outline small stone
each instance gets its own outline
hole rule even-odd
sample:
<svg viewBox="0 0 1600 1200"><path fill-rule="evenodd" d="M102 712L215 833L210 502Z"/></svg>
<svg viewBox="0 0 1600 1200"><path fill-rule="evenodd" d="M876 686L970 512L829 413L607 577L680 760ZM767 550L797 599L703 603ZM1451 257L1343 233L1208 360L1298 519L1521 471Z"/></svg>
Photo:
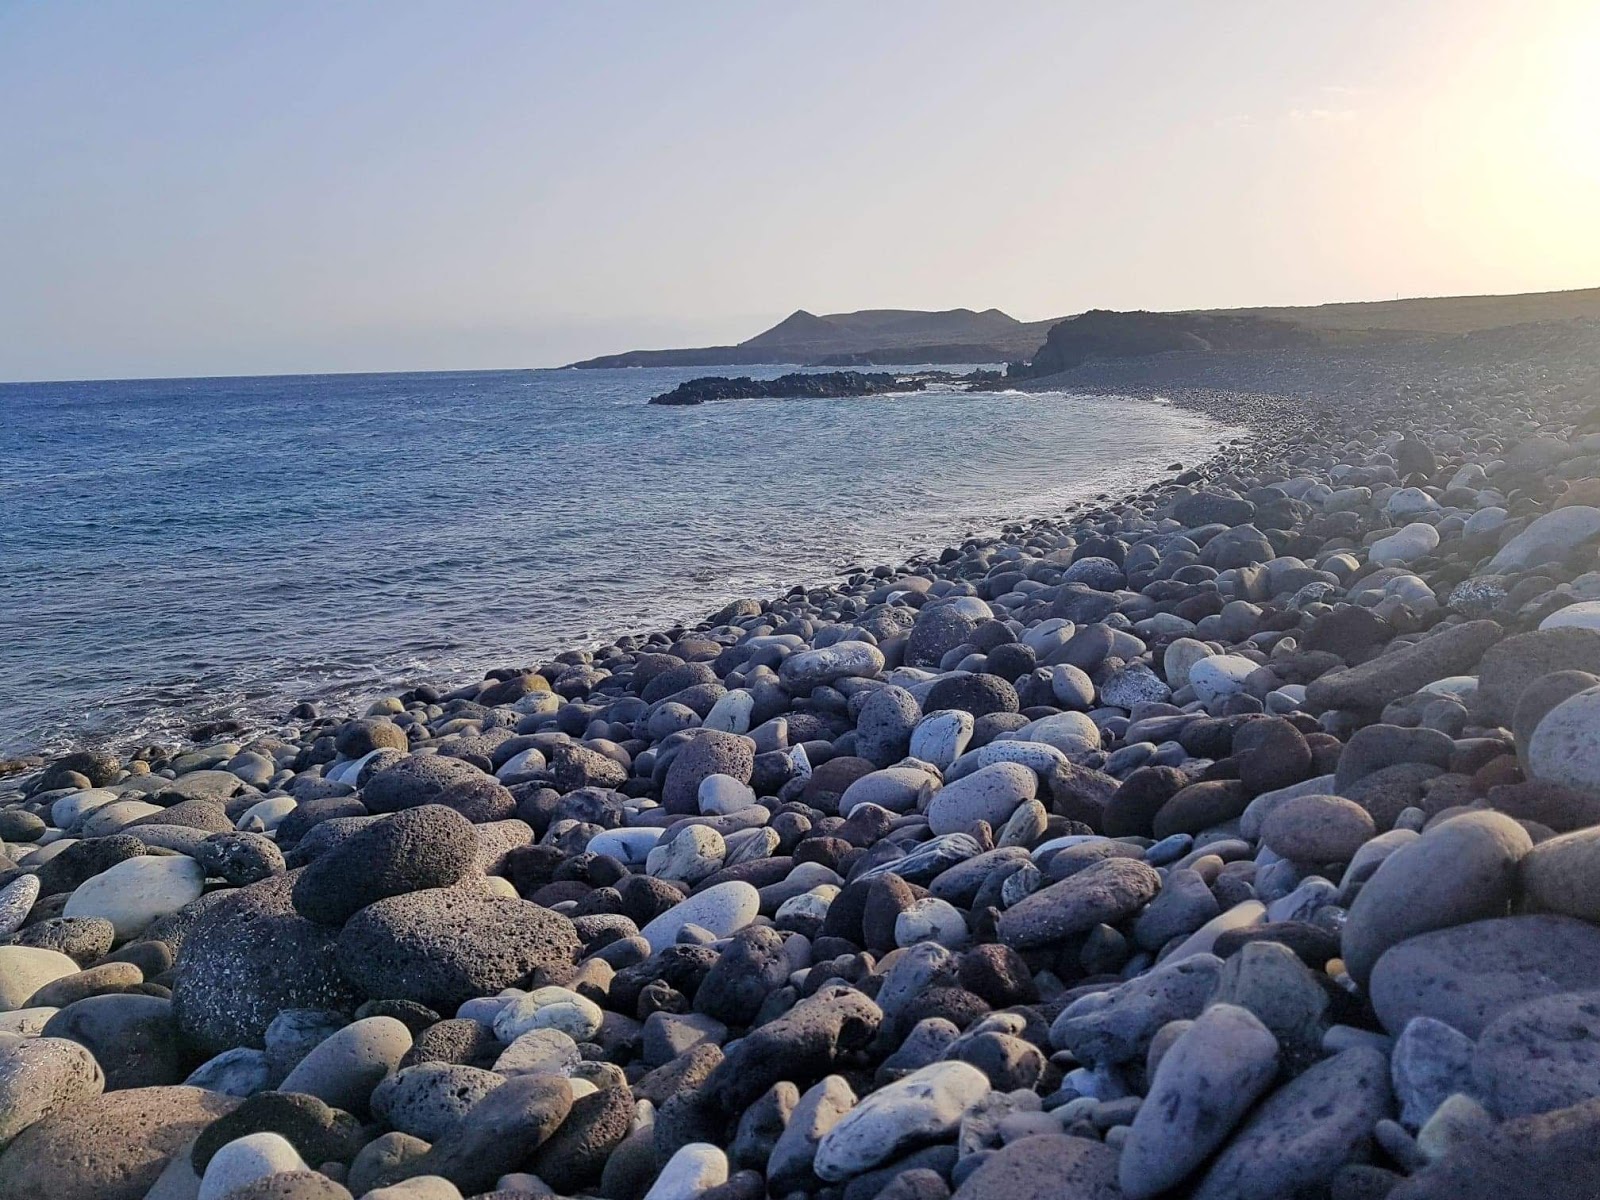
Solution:
<svg viewBox="0 0 1600 1200"><path fill-rule="evenodd" d="M1347 968L1357 982L1365 985L1382 953L1399 942L1424 932L1503 914L1515 891L1518 863L1532 846L1525 829L1509 818L1493 812L1473 812L1445 822L1389 854L1362 887L1351 906L1342 935L1342 953Z"/></svg>
<svg viewBox="0 0 1600 1200"><path fill-rule="evenodd" d="M604 1016L599 1006L583 996L562 987L543 987L525 995L514 997L495 1019L494 1026L497 1037L504 1043L509 1044L528 1031L536 1029L551 1029L560 1031L577 1042L591 1041L600 1030Z"/></svg>
<svg viewBox="0 0 1600 1200"><path fill-rule="evenodd" d="M81 884L74 890L62 912L65 917L99 917L111 921L119 941L136 937L157 919L174 913L201 895L205 878L204 870L195 860L185 855L146 855L120 862Z"/></svg>
<svg viewBox="0 0 1600 1200"><path fill-rule="evenodd" d="M1472 1059L1473 1092L1503 1119L1553 1111L1600 1097L1600 992L1547 996L1504 1012L1479 1035Z"/></svg>
<svg viewBox="0 0 1600 1200"><path fill-rule="evenodd" d="M1600 790L1600 688L1592 688L1570 697L1550 710L1539 722L1527 744L1527 760L1533 778L1582 790Z"/></svg>
<svg viewBox="0 0 1600 1200"><path fill-rule="evenodd" d="M749 785L727 775L713 774L702 780L697 791L697 796L699 812L704 815L726 815L747 809L756 804L756 794Z"/></svg>
<svg viewBox="0 0 1600 1200"><path fill-rule="evenodd" d="M531 1074L554 1074L569 1075L581 1061L581 1051L573 1039L558 1029L529 1029L506 1046L493 1063L494 1071L504 1076Z"/></svg>
<svg viewBox="0 0 1600 1200"><path fill-rule="evenodd" d="M244 1098L267 1089L275 1079L275 1074L264 1051L246 1047L238 1047L215 1056L194 1069L183 1082L185 1086L200 1088L225 1095Z"/></svg>
<svg viewBox="0 0 1600 1200"><path fill-rule="evenodd" d="M963 832L981 819L994 827L1002 826L1022 803L1035 798L1039 778L1032 770L1015 763L1001 762L980 769L946 786L934 794L928 806L927 814L930 827L936 835Z"/></svg>
<svg viewBox="0 0 1600 1200"><path fill-rule="evenodd" d="M381 1081L372 1093L370 1103L373 1115L399 1131L429 1142L437 1141L480 1100L505 1082L505 1077L497 1073L459 1064L430 1062L403 1068Z"/></svg>
<svg viewBox="0 0 1600 1200"><path fill-rule="evenodd" d="M1387 1060L1380 1051L1357 1046L1318 1063L1266 1098L1219 1154L1192 1194L1193 1200L1273 1200L1326 1185L1341 1165L1353 1158L1368 1143L1375 1123L1389 1114L1391 1102Z"/></svg>
<svg viewBox="0 0 1600 1200"><path fill-rule="evenodd" d="M306 1165L290 1143L276 1133L258 1131L225 1144L212 1157L201 1180L196 1200L223 1200L228 1194L262 1179L285 1172L307 1170Z"/></svg>
<svg viewBox="0 0 1600 1200"><path fill-rule="evenodd" d="M648 853L646 871L655 877L694 886L720 869L727 854L727 846L721 834L706 825L687 826L668 841L659 844Z"/></svg>
<svg viewBox="0 0 1600 1200"><path fill-rule="evenodd" d="M798 1189L813 1190L817 1185L813 1167L818 1143L857 1104L857 1097L844 1078L830 1074L800 1097L783 1132L776 1142L767 1162L765 1171L768 1189L785 1195Z"/></svg>
<svg viewBox="0 0 1600 1200"><path fill-rule="evenodd" d="M248 832L226 832L213 834L205 839L196 849L194 856L208 875L221 878L235 887L244 886L285 870L284 857L273 840L260 833Z"/></svg>
<svg viewBox="0 0 1600 1200"><path fill-rule="evenodd" d="M58 951L22 945L0 945L0 1013L24 1008L32 996L47 984L79 972L78 963Z"/></svg>
<svg viewBox="0 0 1600 1200"><path fill-rule="evenodd" d="M100 1066L87 1048L74 1041L53 1037L16 1039L0 1038L0 1150L4 1149L23 1129L101 1093L106 1083Z"/></svg>
<svg viewBox="0 0 1600 1200"><path fill-rule="evenodd" d="M856 753L880 768L887 767L905 757L909 753L912 734L922 714L916 699L903 688L888 685L873 692L862 705L856 727Z"/></svg>
<svg viewBox="0 0 1600 1200"><path fill-rule="evenodd" d="M372 1090L395 1069L412 1044L411 1034L404 1024L392 1017L378 1016L356 1021L334 1034L311 1051L281 1083L281 1091L309 1093L336 1108L359 1114L366 1113Z"/></svg>
<svg viewBox="0 0 1600 1200"><path fill-rule="evenodd" d="M966 945L971 939L966 920L961 911L942 899L930 896L917 900L895 918L895 944L903 947L924 941L933 941L948 948L957 949Z"/></svg>
<svg viewBox="0 0 1600 1200"><path fill-rule="evenodd" d="M1448 1096L1471 1086L1474 1041L1447 1024L1428 1017L1417 1017L1407 1023L1395 1040L1391 1058L1391 1081L1400 1106L1400 1121L1414 1131L1424 1126Z"/></svg>
<svg viewBox="0 0 1600 1200"><path fill-rule="evenodd" d="M1311 864L1348 862L1366 841L1375 836L1377 831L1372 817L1365 809L1350 800L1330 795L1304 795L1291 798L1273 808L1262 824L1261 838L1269 848L1286 859Z"/></svg>
<svg viewBox="0 0 1600 1200"><path fill-rule="evenodd" d="M966 750L974 730L974 719L971 714L960 710L946 710L925 715L918 723L911 734L909 749L910 756L946 770Z"/></svg>
<svg viewBox="0 0 1600 1200"><path fill-rule="evenodd" d="M759 913L761 900L757 889L747 883L735 880L706 888L652 920L640 930L640 934L655 952L675 943L678 933L686 926L692 924L708 930L717 937L725 937L751 923Z"/></svg>
<svg viewBox="0 0 1600 1200"><path fill-rule="evenodd" d="M14 933L23 925L40 893L40 882L37 875L25 875L20 876L0 889L0 937L5 937Z"/></svg>
<svg viewBox="0 0 1600 1200"><path fill-rule="evenodd" d="M1202 1164L1227 1137L1277 1075L1279 1043L1252 1013L1229 1004L1213 1004L1181 1034L1161 1059L1144 1102L1135 1116L1119 1162L1119 1181L1127 1200L1145 1200L1175 1186Z"/></svg>
<svg viewBox="0 0 1600 1200"><path fill-rule="evenodd" d="M1502 1014L1525 1003L1558 993L1600 990L1600 927L1558 915L1527 915L1472 922L1411 937L1385 952L1372 972L1368 993L1383 1027L1397 1035L1413 1017L1430 1016L1475 1039Z"/></svg>
<svg viewBox="0 0 1600 1200"><path fill-rule="evenodd" d="M1238 655L1213 655L1198 659L1189 666L1186 683L1203 703L1210 704L1243 691L1249 676L1258 669L1259 664L1252 660Z"/></svg>
<svg viewBox="0 0 1600 1200"><path fill-rule="evenodd" d="M476 1103L465 1118L449 1127L425 1155L408 1160L397 1169L407 1177L437 1175L452 1182L465 1196L492 1189L500 1176L519 1169L526 1159L556 1131L572 1109L574 1097L568 1080L555 1075L525 1075L511 1079Z"/></svg>
<svg viewBox="0 0 1600 1200"><path fill-rule="evenodd" d="M1533 847L1520 863L1521 881L1524 893L1542 909L1600 923L1600 827L1592 827L1545 840Z"/></svg>
<svg viewBox="0 0 1600 1200"><path fill-rule="evenodd" d="M1128 858L1109 858L1031 895L1002 914L998 927L998 940L1016 949L1025 950L1055 944L1088 932L1101 924L1115 924L1137 912L1160 891L1162 880L1155 870L1142 862Z"/></svg>
<svg viewBox="0 0 1600 1200"><path fill-rule="evenodd" d="M1255 1015L1276 1038L1285 1063L1294 1071L1318 1059L1328 1022L1329 997L1317 978L1288 947L1268 940L1248 943L1225 962L1212 1002L1240 1006Z"/></svg>
<svg viewBox="0 0 1600 1200"><path fill-rule="evenodd" d="M1139 915L1133 926L1134 941L1142 948L1154 952L1174 938L1191 934L1220 914L1220 909L1215 897L1203 878L1193 870L1179 868L1168 871L1160 892Z"/></svg>
<svg viewBox="0 0 1600 1200"><path fill-rule="evenodd" d="M1121 1200L1117 1181L1118 1161L1115 1149L1092 1139L1043 1133L1019 1138L989 1155L959 1184L953 1200L1058 1200L1067 1196L1075 1200ZM913 1176L926 1176L926 1191L893 1193L894 1184L878 1195L885 1200L943 1200L942 1178L931 1171L908 1171L898 1176L897 1183Z"/></svg>
<svg viewBox="0 0 1600 1200"><path fill-rule="evenodd" d="M898 1156L906 1149L955 1132L965 1110L989 1092L989 1080L980 1070L961 1062L936 1063L871 1093L824 1136L817 1148L814 1170L821 1180L837 1182L851 1178Z"/></svg>

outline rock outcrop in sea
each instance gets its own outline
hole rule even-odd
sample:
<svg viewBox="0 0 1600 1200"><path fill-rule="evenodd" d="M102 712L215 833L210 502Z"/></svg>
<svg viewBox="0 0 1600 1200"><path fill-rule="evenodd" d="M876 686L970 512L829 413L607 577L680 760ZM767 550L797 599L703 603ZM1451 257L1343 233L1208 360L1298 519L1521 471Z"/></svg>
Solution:
<svg viewBox="0 0 1600 1200"><path fill-rule="evenodd" d="M1527 329L1378 360L1206 357L1209 391L1176 396L1251 423L1255 435L1138 493L776 598L736 600L703 622L504 669L448 693L423 684L347 717L301 709L298 738L234 736L122 758L86 749L0 787L0 1196L84 1200L441 1200L600 1196L615 1200L947 1200L1589 1197L1600 1171L1600 341L1584 326ZM1249 370L1254 390L1218 390L1216 372Z"/></svg>
<svg viewBox="0 0 1600 1200"><path fill-rule="evenodd" d="M649 404L679 406L700 404L718 400L780 398L830 398L863 397L895 392L913 392L925 390L931 376L927 374L913 375L878 372L836 371L791 373L772 379L756 379L746 376L737 377L711 376L694 378L650 399Z"/></svg>

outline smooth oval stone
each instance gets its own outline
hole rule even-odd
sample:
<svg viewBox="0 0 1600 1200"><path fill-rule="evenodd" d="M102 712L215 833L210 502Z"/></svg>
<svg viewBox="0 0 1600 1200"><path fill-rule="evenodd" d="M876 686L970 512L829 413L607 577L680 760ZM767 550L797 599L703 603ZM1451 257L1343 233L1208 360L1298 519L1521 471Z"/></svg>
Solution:
<svg viewBox="0 0 1600 1200"><path fill-rule="evenodd" d="M225 1144L212 1157L201 1180L195 1200L222 1200L230 1193L271 1176L292 1171L302 1171L308 1168L290 1142L277 1133L263 1131L246 1135Z"/></svg>
<svg viewBox="0 0 1600 1200"><path fill-rule="evenodd" d="M1327 1185L1337 1170L1367 1143L1376 1122L1390 1114L1392 1103L1387 1057L1380 1051L1360 1045L1318 1063L1266 1098L1217 1157L1192 1195L1193 1200L1277 1200Z"/></svg>
<svg viewBox="0 0 1600 1200"><path fill-rule="evenodd" d="M1600 790L1600 688L1591 688L1569 698L1557 705L1540 720L1528 744L1527 756L1530 772L1534 778L1582 790Z"/></svg>
<svg viewBox="0 0 1600 1200"><path fill-rule="evenodd" d="M1392 946L1418 934L1504 914L1516 888L1518 864L1533 844L1524 828L1501 813L1473 812L1448 820L1387 855L1363 886L1352 904L1341 937L1342 956L1353 979L1365 986L1381 955Z"/></svg>
<svg viewBox="0 0 1600 1200"><path fill-rule="evenodd" d="M975 722L971 714L961 710L943 710L925 715L913 729L910 741L910 755L943 770L949 768L965 750L972 736Z"/></svg>
<svg viewBox="0 0 1600 1200"><path fill-rule="evenodd" d="M357 1114L366 1113L373 1089L394 1071L412 1044L410 1030L393 1017L377 1016L362 1019L342 1028L317 1046L289 1073L280 1086L280 1090L313 1095L333 1107Z"/></svg>
<svg viewBox="0 0 1600 1200"><path fill-rule="evenodd" d="M1147 1200L1178 1184L1210 1156L1274 1080L1278 1067L1278 1041L1250 1011L1228 1004L1214 1004L1193 1021L1161 1057L1143 1104L1135 1115L1119 1163L1119 1181L1127 1200Z"/></svg>
<svg viewBox="0 0 1600 1200"><path fill-rule="evenodd" d="M204 888L205 872L198 862L186 855L144 855L122 861L80 885L67 900L63 913L66 917L98 917L111 921L119 940L131 939L141 933L155 920L172 914L200 896Z"/></svg>
<svg viewBox="0 0 1600 1200"><path fill-rule="evenodd" d="M1400 1119L1408 1129L1421 1129L1451 1094L1473 1088L1472 1075L1473 1040L1443 1022L1425 1016L1410 1020L1394 1042L1391 1054L1391 1079L1400 1107Z"/></svg>
<svg viewBox="0 0 1600 1200"><path fill-rule="evenodd" d="M1217 655L1213 654L1199 659L1190 665L1186 682L1200 700L1207 704L1242 692L1249 676L1258 669L1259 664L1243 656L1227 654Z"/></svg>
<svg viewBox="0 0 1600 1200"><path fill-rule="evenodd" d="M825 648L803 651L785 658L779 667L779 677L784 687L796 694L807 694L816 687L844 677L876 677L885 665L883 654L877 647L865 642L845 640Z"/></svg>
<svg viewBox="0 0 1600 1200"><path fill-rule="evenodd" d="M1498 1017L1480 1034L1471 1060L1475 1094L1503 1119L1556 1110L1600 1098L1600 991L1549 996L1511 1009Z"/></svg>
<svg viewBox="0 0 1600 1200"><path fill-rule="evenodd" d="M591 853L613 857L629 866L639 866L645 863L651 850L660 842L665 829L650 827L635 827L602 831L591 838L586 848Z"/></svg>
<svg viewBox="0 0 1600 1200"><path fill-rule="evenodd" d="M938 781L926 771L918 767L897 766L874 771L856 779L847 786L840 798L838 807L840 816L847 817L861 804L874 804L892 813L905 813L915 808L922 797L938 787Z"/></svg>
<svg viewBox="0 0 1600 1200"><path fill-rule="evenodd" d="M656 952L675 943L678 933L687 925L693 924L709 931L716 937L726 937L752 922L759 913L761 900L756 888L747 883L735 880L710 887L683 901L648 923L639 933Z"/></svg>
<svg viewBox="0 0 1600 1200"><path fill-rule="evenodd" d="M1559 915L1527 915L1480 921L1426 933L1399 943L1384 953L1373 970L1368 991L1379 1020L1391 1034L1398 1034L1413 1017L1428 1016L1443 1022L1476 1039L1489 1023L1516 1006L1557 993L1600 990L1600 927Z"/></svg>
<svg viewBox="0 0 1600 1200"><path fill-rule="evenodd" d="M1600 825L1551 838L1538 844L1522 859L1520 869L1522 885L1525 895L1543 909L1600 923Z"/></svg>
<svg viewBox="0 0 1600 1200"><path fill-rule="evenodd" d="M941 1062L925 1067L868 1095L863 1102L841 1119L819 1142L813 1169L824 1181L839 1182L856 1176L898 1156L904 1150L954 1132L966 1110L990 1092L989 1079L975 1067L961 1062Z"/></svg>
<svg viewBox="0 0 1600 1200"><path fill-rule="evenodd" d="M1018 730L1014 736L1017 741L1047 745L1069 757L1081 755L1100 749L1102 742L1101 730L1087 714L1078 712L1065 712L1033 720Z"/></svg>
<svg viewBox="0 0 1600 1200"><path fill-rule="evenodd" d="M53 1037L36 1037L11 1040L0 1038L0 1151L26 1128L104 1091L104 1074L91 1052L76 1041Z"/></svg>
<svg viewBox="0 0 1600 1200"><path fill-rule="evenodd" d="M48 984L79 972L80 968L73 959L57 951L36 947L12 945L0 947L0 1013L23 1008L33 995Z"/></svg>
<svg viewBox="0 0 1600 1200"><path fill-rule="evenodd" d="M513 999L495 1018L494 1026L497 1038L508 1044L534 1028L559 1030L577 1042L590 1041L601 1028L604 1015L599 1006L585 997L562 987L543 987Z"/></svg>
<svg viewBox="0 0 1600 1200"><path fill-rule="evenodd" d="M702 1193L728 1182L729 1164L726 1156L720 1148L708 1143L690 1143L677 1150L662 1168L654 1183L645 1195L644 1200L696 1200Z"/></svg>
<svg viewBox="0 0 1600 1200"><path fill-rule="evenodd" d="M997 930L998 940L1019 950L1047 946L1087 932L1102 924L1115 924L1138 911L1161 890L1161 876L1149 865L1131 858L1111 858L1100 861L1070 877L1030 895L1001 915Z"/></svg>
<svg viewBox="0 0 1600 1200"><path fill-rule="evenodd" d="M1274 852L1291 861L1314 864L1349 862L1366 841L1376 835L1375 823L1369 813L1353 801L1330 795L1304 795L1287 799L1272 809L1261 825L1261 840Z"/></svg>
<svg viewBox="0 0 1600 1200"><path fill-rule="evenodd" d="M927 814L930 828L937 835L961 832L981 820L996 828L1002 826L1022 803L1035 798L1039 779L1033 771L1017 763L1001 762L980 769L949 784L935 793L928 803Z"/></svg>

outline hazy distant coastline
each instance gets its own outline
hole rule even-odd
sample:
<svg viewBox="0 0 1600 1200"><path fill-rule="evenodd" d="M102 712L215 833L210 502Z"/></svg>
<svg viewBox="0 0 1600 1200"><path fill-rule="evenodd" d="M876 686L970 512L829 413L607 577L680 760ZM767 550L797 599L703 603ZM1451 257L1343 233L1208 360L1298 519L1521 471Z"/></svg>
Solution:
<svg viewBox="0 0 1600 1200"><path fill-rule="evenodd" d="M1497 296L1422 297L1389 301L1159 313L1099 311L1022 323L1000 310L874 310L817 316L801 308L777 325L735 345L619 352L572 363L576 369L657 366L684 367L772 364L818 367L936 365L959 363L1031 363L1053 337L1068 340L1064 326L1093 324L1099 352L1114 358L1193 348L1248 349L1273 347L1375 345L1404 340L1425 340L1535 322L1600 318L1600 288Z"/></svg>

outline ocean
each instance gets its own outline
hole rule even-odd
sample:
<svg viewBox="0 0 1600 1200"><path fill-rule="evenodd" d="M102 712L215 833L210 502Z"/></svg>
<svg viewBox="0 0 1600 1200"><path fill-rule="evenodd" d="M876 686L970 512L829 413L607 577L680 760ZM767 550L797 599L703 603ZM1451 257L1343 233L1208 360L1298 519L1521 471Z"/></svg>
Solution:
<svg viewBox="0 0 1600 1200"><path fill-rule="evenodd" d="M829 580L850 564L896 563L1016 519L1059 514L1074 502L1151 481L1171 462L1195 463L1236 430L1162 402L1062 394L927 392L860 399L730 401L687 409L646 405L647 398L697 374L777 375L793 367L381 374L0 385L0 755L177 740L191 723L231 716L271 729L298 700L349 706L423 680L448 683L599 640L702 618L725 601Z"/></svg>

